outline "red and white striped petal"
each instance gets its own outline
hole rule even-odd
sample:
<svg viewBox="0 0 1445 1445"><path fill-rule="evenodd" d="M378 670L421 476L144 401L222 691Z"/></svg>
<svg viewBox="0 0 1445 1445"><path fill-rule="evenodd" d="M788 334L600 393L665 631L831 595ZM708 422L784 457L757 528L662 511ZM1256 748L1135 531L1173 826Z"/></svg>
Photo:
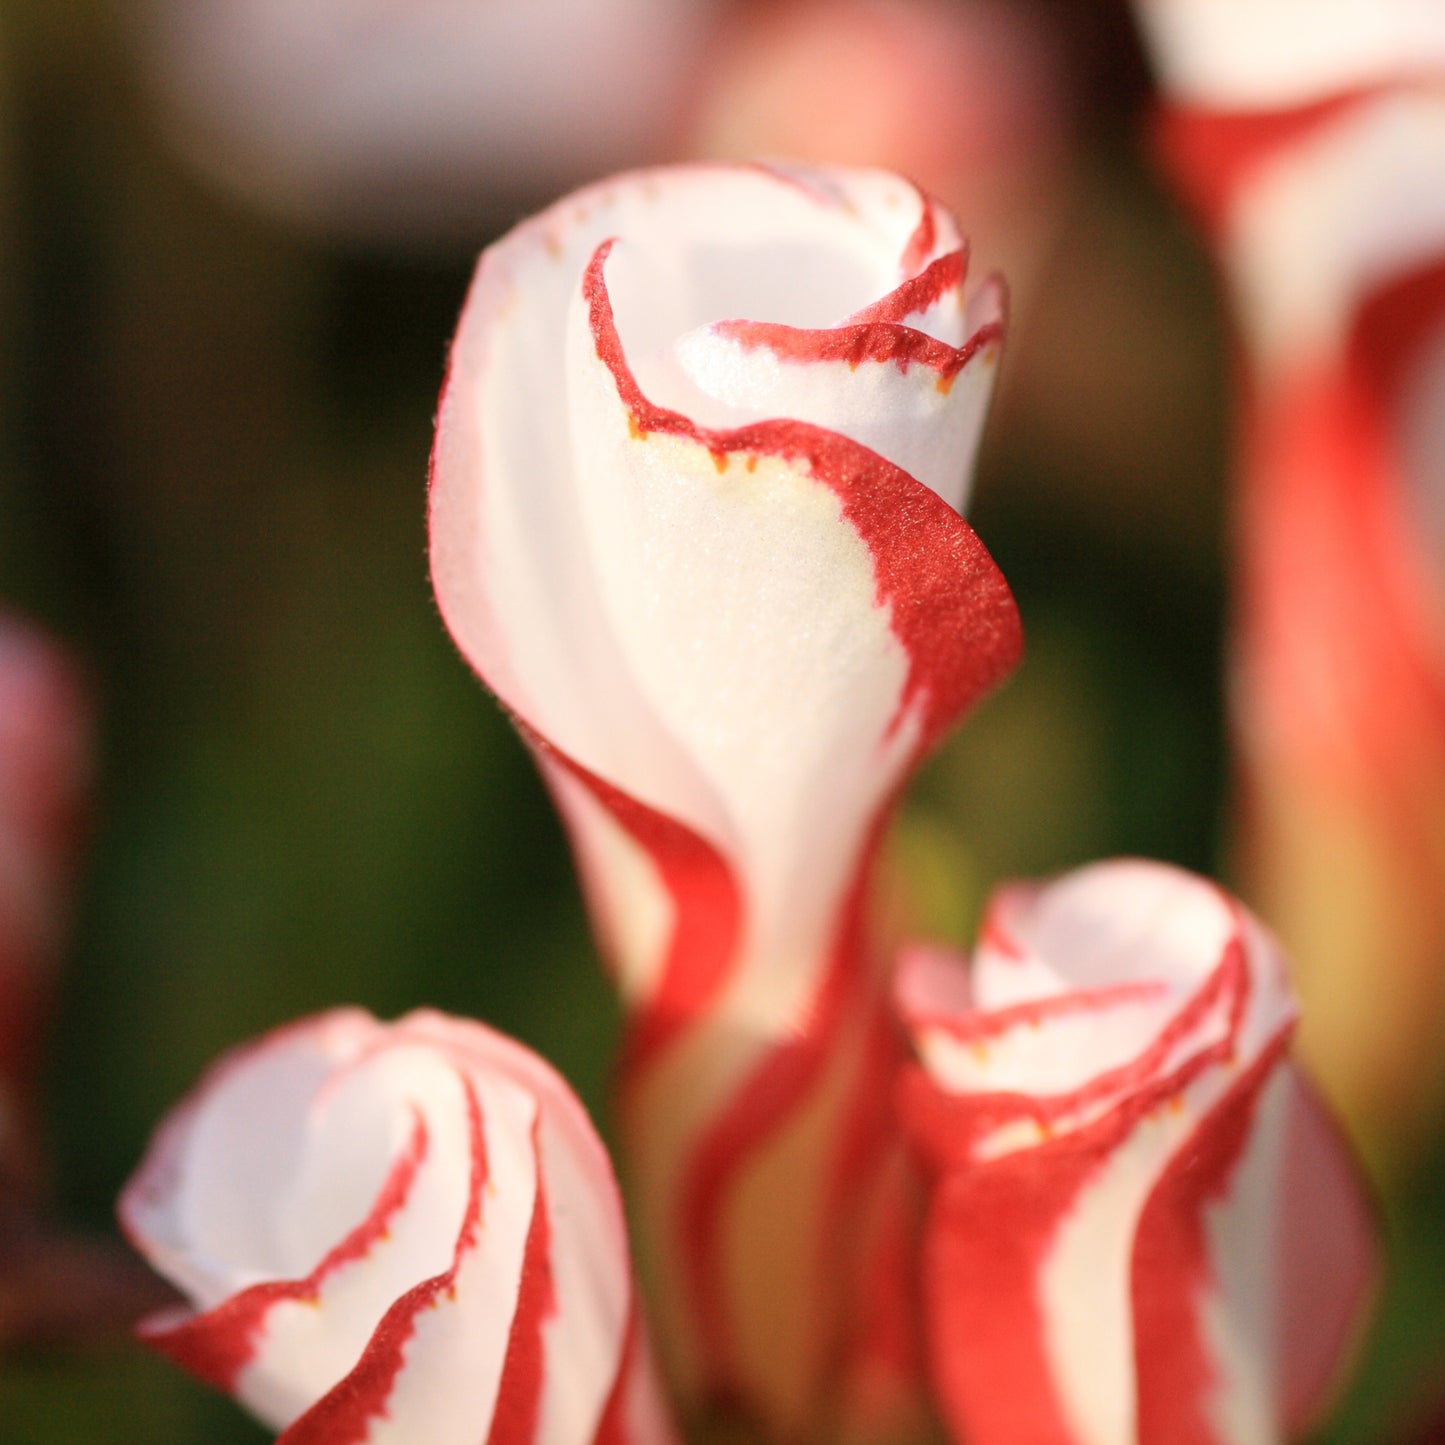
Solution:
<svg viewBox="0 0 1445 1445"><path fill-rule="evenodd" d="M1346 1151L1286 1056L1295 1016L1278 950L1256 921L1210 883L1159 864L1125 861L1091 866L1037 890L1007 890L994 906L969 976L961 963L926 951L905 959L897 995L922 1061L904 1083L904 1117L935 1172L921 1268L933 1374L951 1430L974 1445L1233 1445L1282 1439L1313 1421L1356 1337L1375 1277L1374 1237L1369 1212Z"/></svg>
<svg viewBox="0 0 1445 1445"><path fill-rule="evenodd" d="M526 1050L482 1026L423 1011L386 1026L359 1010L338 1010L280 1030L224 1059L163 1125L120 1204L121 1222L138 1249L189 1298L193 1309L147 1322L142 1333L155 1348L244 1403L289 1445L534 1441L555 1445L673 1440L642 1341L621 1207L607 1158L580 1105L553 1071Z"/></svg>
<svg viewBox="0 0 1445 1445"><path fill-rule="evenodd" d="M1311 102L1320 96L1363 89L1377 84L1427 77L1445 68L1445 14L1434 0L1136 0L1136 8L1166 89L1180 102L1221 110L1282 110Z"/></svg>
<svg viewBox="0 0 1445 1445"><path fill-rule="evenodd" d="M582 191L518 228L483 256L463 315L440 408L431 484L431 560L438 602L461 651L519 719L568 818L591 899L631 1013L623 1097L643 1238L658 1279L674 1368L694 1390L728 1394L795 1430L816 1415L844 1313L834 1297L851 1272L832 1256L851 1229L825 1223L869 1194L836 1185L844 1156L883 1149L883 1104L874 1078L884 1009L859 922L866 867L883 812L920 753L1016 660L1019 623L1005 584L958 512L1000 346L1003 302L996 282L966 298L963 246L950 220L912 186L886 173L718 165L637 172ZM744 1239L767 1213L788 1282L754 1264Z"/></svg>

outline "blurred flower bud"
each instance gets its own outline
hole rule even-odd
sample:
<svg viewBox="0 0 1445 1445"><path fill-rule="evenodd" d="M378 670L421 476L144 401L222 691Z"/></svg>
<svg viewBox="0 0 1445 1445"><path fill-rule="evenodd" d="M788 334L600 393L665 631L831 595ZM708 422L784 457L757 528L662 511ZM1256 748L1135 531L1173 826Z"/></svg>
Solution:
<svg viewBox="0 0 1445 1445"><path fill-rule="evenodd" d="M473 240L503 219L595 174L663 155L690 87L715 6L708 0L529 0L523 4L473 3L469 0L151 0L136 9L140 43L171 141L202 170L248 201L336 234L384 241Z"/></svg>
<svg viewBox="0 0 1445 1445"><path fill-rule="evenodd" d="M1420 1149L1445 1113L1445 593L1445 193L1445 12L1427 0L1333 0L1318 6L1275 0L1259 5L1138 0L1168 88L1160 136L1173 174L1208 224L1233 294L1245 365L1239 456L1239 571L1233 701L1243 765L1241 837L1245 885L1297 959L1303 1011L1301 1050L1380 1168L1396 1169Z"/></svg>

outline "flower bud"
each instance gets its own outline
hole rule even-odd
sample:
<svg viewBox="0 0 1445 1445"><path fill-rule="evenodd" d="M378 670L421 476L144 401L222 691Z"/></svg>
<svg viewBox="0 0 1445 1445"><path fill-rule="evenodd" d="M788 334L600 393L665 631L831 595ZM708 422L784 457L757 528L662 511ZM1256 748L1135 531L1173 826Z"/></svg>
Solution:
<svg viewBox="0 0 1445 1445"><path fill-rule="evenodd" d="M481 1025L421 1011L388 1025L348 1008L298 1022L228 1055L164 1123L120 1201L120 1221L134 1244L191 1302L192 1310L152 1319L141 1328L147 1342L198 1376L235 1396L291 1445L546 1442L550 1445L652 1445L674 1439L654 1385L634 1293L621 1205L607 1156L580 1104L552 1069L527 1050Z"/></svg>
<svg viewBox="0 0 1445 1445"><path fill-rule="evenodd" d="M1006 584L957 510L963 504L1001 340L1003 295L996 280L966 294L966 254L952 220L912 185L882 172L700 164L617 177L559 202L484 253L464 311L439 412L431 491L431 568L440 608L462 652L519 720L563 809L630 1017L621 1084L629 1181L673 1371L688 1395L736 1402L787 1436L822 1432L839 1403L836 1375L878 1299L861 1285L895 1150L886 1100L896 1047L864 915L871 859L888 807L920 754L1016 661L1021 639Z"/></svg>
<svg viewBox="0 0 1445 1445"><path fill-rule="evenodd" d="M904 1116L934 1172L921 1272L934 1380L953 1435L977 1445L1235 1445L1293 1437L1315 1420L1358 1333L1376 1274L1372 1220L1349 1156L1287 1054L1296 1016L1279 950L1255 920L1211 883L1160 864L1124 860L1087 867L1041 888L1008 888L993 901L970 973L941 953L914 951L899 974L899 1001L922 1061L903 1085Z"/></svg>

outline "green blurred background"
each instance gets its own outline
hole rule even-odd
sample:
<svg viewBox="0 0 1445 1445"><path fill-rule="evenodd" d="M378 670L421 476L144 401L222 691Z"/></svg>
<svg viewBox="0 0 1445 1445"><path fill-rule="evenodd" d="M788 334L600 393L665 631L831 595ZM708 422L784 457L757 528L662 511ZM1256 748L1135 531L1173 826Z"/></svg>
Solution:
<svg viewBox="0 0 1445 1445"><path fill-rule="evenodd" d="M445 637L428 588L423 523L426 458L444 351L475 251L511 216L480 216L470 245L450 250L364 248L269 220L211 189L172 157L149 113L120 12L94 0L0 0L0 599L56 632L90 670L102 717L97 808L47 1078L55 1214L74 1228L100 1232L153 1124L220 1050L282 1020L347 1000L389 1016L421 1003L480 1017L539 1048L602 1114L616 1005L599 974L559 828L522 748ZM926 770L910 800L893 856L926 928L965 941L987 888L1006 876L1052 872L1104 854L1143 853L1215 873L1222 867L1228 776L1220 700L1225 351L1206 262L1156 185L1139 140L1145 81L1117 6L1078 4L1071 32L1091 70L1080 111L1075 193L1010 350L971 517L1019 595L1029 641L1026 665ZM23 1352L0 1360L0 1441L217 1445L268 1438L233 1406L120 1341L94 1350ZM1427 1165L1391 1205L1394 1269L1364 1377L1329 1440L1386 1441L1440 1380L1445 1353L1445 1169Z"/></svg>

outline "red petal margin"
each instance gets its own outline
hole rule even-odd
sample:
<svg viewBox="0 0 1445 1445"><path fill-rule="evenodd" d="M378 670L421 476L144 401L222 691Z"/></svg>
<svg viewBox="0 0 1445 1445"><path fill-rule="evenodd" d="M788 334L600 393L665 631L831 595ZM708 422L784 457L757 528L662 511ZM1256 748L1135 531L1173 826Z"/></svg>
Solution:
<svg viewBox="0 0 1445 1445"><path fill-rule="evenodd" d="M1206 1207L1224 1197L1245 1149L1263 1088L1284 1059L1290 1039L1283 1034L1258 1058L1200 1124L1189 1147L1174 1157L1148 1200L1137 1226L1131 1276L1137 1380L1138 1445L1231 1445L1212 1419L1210 1395L1216 1383L1213 1354L1199 1309L1213 1279L1204 1219Z"/></svg>
<svg viewBox="0 0 1445 1445"><path fill-rule="evenodd" d="M452 1288L463 1260L480 1238L488 1169L480 1101L470 1081L460 1076L467 1106L471 1149L471 1167L467 1200L450 1269L409 1289L385 1312L356 1366L332 1390L296 1420L279 1437L276 1445L366 1445L372 1422L386 1414L391 1393L405 1363L406 1349L414 1334L417 1319Z"/></svg>
<svg viewBox="0 0 1445 1445"><path fill-rule="evenodd" d="M743 902L735 875L716 849L686 826L638 801L565 754L515 715L512 722L540 758L581 782L610 816L650 856L674 908L674 925L656 985L645 1002L631 1016L618 1068L621 1087L625 1089L716 997L729 979L742 928Z"/></svg>
<svg viewBox="0 0 1445 1445"><path fill-rule="evenodd" d="M546 1190L541 1168L540 1114L532 1126L532 1146L539 1165L533 1216L524 1252L518 1299L487 1445L521 1445L536 1439L539 1424L546 1363L543 1330L547 1320L556 1312L556 1297L550 1262L551 1232Z"/></svg>
<svg viewBox="0 0 1445 1445"><path fill-rule="evenodd" d="M233 1393L240 1376L259 1350L270 1311L283 1302L316 1302L327 1279L340 1268L365 1258L374 1245L385 1239L391 1222L405 1205L430 1143L424 1119L417 1113L408 1144L392 1165L365 1219L302 1280L266 1282L241 1291L210 1311L188 1317L178 1324L159 1328L143 1323L138 1331L144 1342L202 1380L227 1393Z"/></svg>
<svg viewBox="0 0 1445 1445"><path fill-rule="evenodd" d="M937 243L937 203L929 193L915 186L921 207L919 220L905 247L900 263L901 272L907 277L915 276L924 266Z"/></svg>
<svg viewBox="0 0 1445 1445"><path fill-rule="evenodd" d="M1166 1098L1182 1089L1205 1067L1228 1059L1247 1005L1250 985L1242 941L1236 936L1226 947L1217 966L1139 1055L1118 1067L1102 1072L1069 1093L1050 1095L1000 1091L950 1096L935 1089L921 1072L910 1090L909 1122L916 1142L937 1169L969 1168L976 1143L983 1136L1011 1123L1032 1122L1047 1133L1089 1108L1113 1108L1144 1095ZM1217 1012L1225 1014L1226 1037L1203 1046L1166 1075L1163 1069L1180 1044ZM1098 1006L1098 993L1089 995L1083 1007ZM935 1103L927 1103L928 1094L936 1095Z"/></svg>
<svg viewBox="0 0 1445 1445"><path fill-rule="evenodd" d="M905 372L915 363L935 372L940 389L946 390L960 370L986 346L1002 344L1003 324L997 321L983 326L958 349L915 329L895 322L876 321L820 330L799 329L781 324L746 321L726 321L714 324L714 333L737 343L746 350L765 349L780 360L796 364L842 361L855 369L863 363L893 363Z"/></svg>
<svg viewBox="0 0 1445 1445"><path fill-rule="evenodd" d="M915 274L910 274L892 293L852 314L841 329L873 323L904 324L910 316L921 315L941 300L945 294L962 291L967 277L969 254L966 247L940 256Z"/></svg>
<svg viewBox="0 0 1445 1445"><path fill-rule="evenodd" d="M909 657L909 673L899 711L920 699L925 709L921 750L931 744L954 719L1012 671L1022 653L1022 631L1012 593L975 532L946 503L900 468L839 434L793 420L769 420L734 429L702 428L680 413L656 406L643 395L625 359L605 281L604 266L613 242L604 242L594 253L582 280L597 354L606 366L640 436L658 432L691 440L720 458L746 453L775 456L789 464L801 463L840 499L845 519L865 542L873 559L879 605L888 608L892 630Z"/></svg>

